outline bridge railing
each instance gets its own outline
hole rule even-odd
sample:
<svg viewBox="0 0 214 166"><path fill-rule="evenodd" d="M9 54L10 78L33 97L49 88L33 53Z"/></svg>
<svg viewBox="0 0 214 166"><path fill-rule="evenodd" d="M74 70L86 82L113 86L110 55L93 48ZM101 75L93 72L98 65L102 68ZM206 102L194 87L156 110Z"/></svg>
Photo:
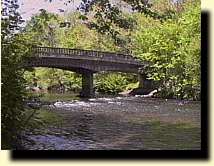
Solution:
<svg viewBox="0 0 214 166"><path fill-rule="evenodd" d="M96 58L102 60L113 61L117 61L129 63L135 63L139 64L139 63L133 56L129 55L120 54L116 53L99 51L88 50L74 49L61 48L43 47L34 47L33 50L37 57L38 56L56 56L54 57L66 56L70 57L71 56L78 56L82 58L92 58L90 57Z"/></svg>

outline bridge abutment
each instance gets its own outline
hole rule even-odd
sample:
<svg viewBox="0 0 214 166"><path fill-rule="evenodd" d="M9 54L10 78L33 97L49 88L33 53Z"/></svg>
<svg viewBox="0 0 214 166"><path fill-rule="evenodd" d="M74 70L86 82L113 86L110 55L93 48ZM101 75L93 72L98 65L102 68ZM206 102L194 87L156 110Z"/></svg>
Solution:
<svg viewBox="0 0 214 166"><path fill-rule="evenodd" d="M88 72L84 72L82 75L82 90L80 94L81 97L84 97L89 98L94 96L93 83L93 72L91 72L87 71Z"/></svg>

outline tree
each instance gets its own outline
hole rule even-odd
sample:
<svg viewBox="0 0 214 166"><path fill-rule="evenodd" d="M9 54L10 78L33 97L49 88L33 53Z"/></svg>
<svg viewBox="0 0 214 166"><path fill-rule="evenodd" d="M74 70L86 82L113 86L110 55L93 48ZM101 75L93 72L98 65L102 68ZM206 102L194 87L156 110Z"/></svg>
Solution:
<svg viewBox="0 0 214 166"><path fill-rule="evenodd" d="M200 96L199 90L200 92L200 2L195 0L195 3L186 3L184 11L180 13L178 13L176 19L168 20L163 23L159 22L155 22L151 23L156 26L147 26L141 21L142 26L138 29L134 35L133 39L134 45L133 49L136 56L144 62L147 61L149 65L147 69L147 73L149 78L154 80L159 81L162 87L162 96L166 96L170 97L174 96L178 98L189 98L198 99Z"/></svg>
<svg viewBox="0 0 214 166"><path fill-rule="evenodd" d="M78 17L83 20L86 25L91 29L95 30L101 34L105 34L109 36L114 40L115 44L121 48L125 52L131 52L125 48L124 45L126 46L129 41L124 35L122 35L124 31L128 31L133 29L136 23L134 19L126 14L124 13L129 13L137 11L153 18L161 20L164 20L172 17L173 13L169 10L163 13L160 13L152 9L152 1L148 0L119 0L115 1L107 0L83 0L78 8L81 13L82 14ZM65 4L67 5L76 0L64 0ZM48 1L52 2L53 0ZM123 5L123 8L120 6Z"/></svg>
<svg viewBox="0 0 214 166"><path fill-rule="evenodd" d="M25 97L25 82L23 78L23 70L19 67L22 63L24 58L30 54L31 45L28 44L25 39L20 33L22 20L21 17L17 11L18 7L17 0L3 0L2 3L1 29L2 33L1 40L1 46L2 50L1 55L2 60L1 71L2 75L1 76L1 87L2 91L1 102L1 118L2 124L1 122L2 128L1 132L2 144L2 149L12 149L16 148L18 139L18 134L23 126L22 119L23 121L24 113L23 101Z"/></svg>
<svg viewBox="0 0 214 166"><path fill-rule="evenodd" d="M40 9L40 13L36 15L33 16L30 21L28 21L24 31L26 36L32 40L33 40L35 44L42 46L55 46L55 48L58 44L56 35L57 37L57 29L58 29L60 24L60 20L59 16L55 14L49 13L45 10L44 9Z"/></svg>

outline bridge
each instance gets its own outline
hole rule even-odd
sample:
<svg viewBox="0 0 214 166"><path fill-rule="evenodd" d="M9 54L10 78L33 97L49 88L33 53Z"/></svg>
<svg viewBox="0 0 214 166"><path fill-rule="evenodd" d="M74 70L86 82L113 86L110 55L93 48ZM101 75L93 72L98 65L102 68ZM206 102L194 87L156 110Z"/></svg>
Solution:
<svg viewBox="0 0 214 166"><path fill-rule="evenodd" d="M97 72L104 71L110 71L130 73L134 73L139 74L140 85L147 89L151 89L150 81L146 79L145 73L139 72L144 66L139 60L130 55L126 55L117 53L86 50L76 49L61 48L43 47L34 47L32 51L32 56L28 58L26 62L24 63L24 67L42 67L55 68L72 71L77 73L82 74L82 88L81 97L90 97L94 96L93 83L93 74Z"/></svg>

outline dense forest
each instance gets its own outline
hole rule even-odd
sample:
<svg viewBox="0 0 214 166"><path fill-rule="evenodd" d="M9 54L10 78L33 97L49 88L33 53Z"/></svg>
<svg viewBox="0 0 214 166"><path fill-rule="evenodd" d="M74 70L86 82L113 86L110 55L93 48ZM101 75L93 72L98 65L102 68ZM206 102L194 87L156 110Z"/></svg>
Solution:
<svg viewBox="0 0 214 166"><path fill-rule="evenodd" d="M39 46L73 48L91 50L115 52L126 54L130 54L143 62L148 62L149 65L145 67L148 79L158 82L158 97L182 99L200 100L200 28L201 18L200 0L186 0L174 1L170 0L132 1L126 0L113 2L108 0L95 1L97 0L87 1L83 0L77 11L71 12L65 15L61 15L50 13L43 9L37 14L32 16L31 19L24 23L20 15L17 11L18 7L18 1L6 0L2 0L2 7L1 29L2 33L1 39L2 55L2 109L1 113L2 123L2 148L14 148L17 143L19 131L23 130L27 119L23 102L29 97L28 88L37 88L44 90L59 84L63 84L68 92L72 91L79 92L81 89L81 75L68 71L57 69L47 68L23 69L19 66L27 57L31 56L31 49L34 45ZM95 91L102 93L117 94L120 92L138 88L138 82L137 75L122 73L102 72L95 75ZM73 5L68 2L67 5Z"/></svg>

